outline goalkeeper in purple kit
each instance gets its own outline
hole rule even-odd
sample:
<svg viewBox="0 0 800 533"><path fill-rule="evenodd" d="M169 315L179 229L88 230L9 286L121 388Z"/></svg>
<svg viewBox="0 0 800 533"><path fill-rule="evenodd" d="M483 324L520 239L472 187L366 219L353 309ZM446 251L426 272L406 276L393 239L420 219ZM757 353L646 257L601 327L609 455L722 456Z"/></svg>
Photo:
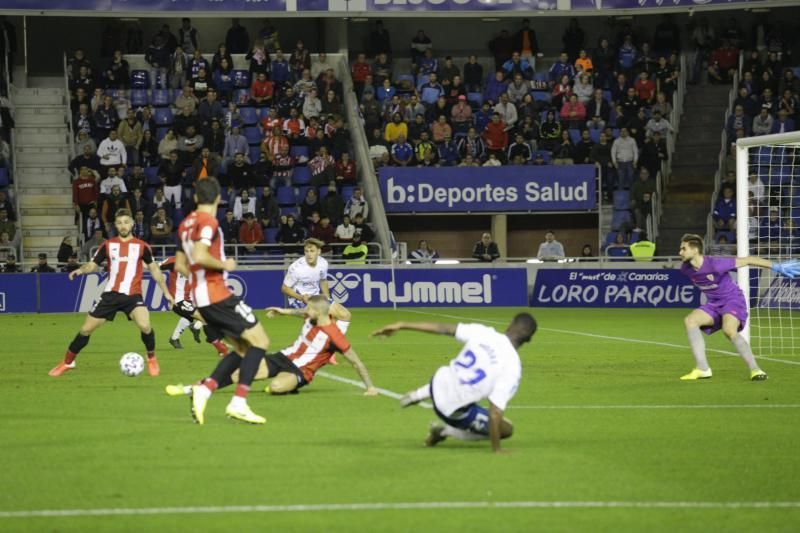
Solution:
<svg viewBox="0 0 800 533"><path fill-rule="evenodd" d="M780 275L792 278L800 275L800 261L794 260L779 263L756 257L735 258L731 257L711 257L703 255L703 238L697 235L687 234L682 237L679 254L683 262L680 271L691 279L692 283L701 290L707 298L707 302L687 315L684 321L689 341L697 366L689 373L679 379L684 380L695 380L711 378L712 373L706 358L703 333L711 334L721 329L750 368L750 380L755 381L767 380L767 374L759 368L749 344L739 333L744 327L748 318L747 306L744 293L730 277L729 272L739 268L751 266L770 269Z"/></svg>

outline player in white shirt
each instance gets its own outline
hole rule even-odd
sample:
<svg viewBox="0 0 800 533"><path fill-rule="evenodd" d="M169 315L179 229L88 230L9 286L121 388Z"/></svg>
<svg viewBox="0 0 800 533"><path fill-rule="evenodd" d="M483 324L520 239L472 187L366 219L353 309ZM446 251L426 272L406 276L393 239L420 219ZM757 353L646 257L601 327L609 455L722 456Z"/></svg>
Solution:
<svg viewBox="0 0 800 533"><path fill-rule="evenodd" d="M390 336L400 330L411 330L453 336L464 344L458 356L447 365L439 368L429 383L403 396L400 401L403 408L430 398L435 412L444 423L432 425L425 445L434 446L449 436L463 440L478 440L490 438L493 452L501 452L500 440L511 436L513 429L511 422L502 416L508 403L517 391L521 375L521 365L517 349L523 344L530 341L537 328L536 320L528 313L519 313L513 320L503 334L493 328L477 324L448 324L421 322L398 322L384 327L374 332L373 336ZM489 411L476 403L485 399L489 400Z"/></svg>
<svg viewBox="0 0 800 533"><path fill-rule="evenodd" d="M305 307L307 302L310 297L321 294L328 300L330 300L329 286L327 281L328 261L320 256L324 243L318 239L310 238L304 241L304 257L293 262L289 267L281 288L281 292L288 297L288 307L299 309Z"/></svg>

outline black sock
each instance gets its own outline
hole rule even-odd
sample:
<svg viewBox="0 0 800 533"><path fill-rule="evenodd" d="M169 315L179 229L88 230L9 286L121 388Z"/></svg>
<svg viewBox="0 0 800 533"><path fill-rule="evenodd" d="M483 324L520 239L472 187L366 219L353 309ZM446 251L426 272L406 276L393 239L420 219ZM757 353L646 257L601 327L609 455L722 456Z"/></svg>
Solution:
<svg viewBox="0 0 800 533"><path fill-rule="evenodd" d="M221 359L214 371L212 373L210 377L217 382L219 388L232 384L231 376L240 366L242 362L242 358L236 353L230 353L229 355Z"/></svg>
<svg viewBox="0 0 800 533"><path fill-rule="evenodd" d="M76 355L86 346L89 342L90 337L87 335L83 335L80 333L78 333L70 344L68 349L72 353Z"/></svg>
<svg viewBox="0 0 800 533"><path fill-rule="evenodd" d="M149 354L155 351L155 336L154 331L155 330L151 329L150 333L146 333L142 332L141 335L141 339L145 346L146 350Z"/></svg>
<svg viewBox="0 0 800 533"><path fill-rule="evenodd" d="M261 361L265 358L266 352L262 349L254 347L250 347L247 351L244 358L242 359L239 377L239 384L243 385L250 386L256 375Z"/></svg>
<svg viewBox="0 0 800 533"><path fill-rule="evenodd" d="M218 330L212 326L204 325L203 330L206 336L206 342L212 343L218 340L221 340L222 336Z"/></svg>

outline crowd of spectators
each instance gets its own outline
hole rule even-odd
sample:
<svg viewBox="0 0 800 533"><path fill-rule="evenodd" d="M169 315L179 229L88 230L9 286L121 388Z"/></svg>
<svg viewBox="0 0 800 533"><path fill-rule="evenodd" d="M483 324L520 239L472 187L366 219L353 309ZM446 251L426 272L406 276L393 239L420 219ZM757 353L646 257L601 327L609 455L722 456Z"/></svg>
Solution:
<svg viewBox="0 0 800 533"><path fill-rule="evenodd" d="M327 243L352 241L356 234L367 243L375 237L367 223L368 206L358 187L348 128L343 118L342 85L325 53L314 56L298 40L289 55L282 51L277 31L267 20L251 45L246 31L235 19L226 39L208 59L203 53L201 36L186 18L176 37L165 24L153 38L143 54L150 70L131 69L120 49L114 49L108 64L96 65L77 49L69 61L72 121L78 156L68 165L73 178L73 199L76 215L82 217L82 240L91 241L99 230L103 236L113 235L113 215L118 208L130 208L135 216L134 235L154 244L172 244L174 232L184 215L193 208L192 192L195 181L214 176L224 185L219 217L228 242L248 245L245 250L255 253L260 243L296 243L313 236ZM237 66L232 54L238 54L247 53Z"/></svg>

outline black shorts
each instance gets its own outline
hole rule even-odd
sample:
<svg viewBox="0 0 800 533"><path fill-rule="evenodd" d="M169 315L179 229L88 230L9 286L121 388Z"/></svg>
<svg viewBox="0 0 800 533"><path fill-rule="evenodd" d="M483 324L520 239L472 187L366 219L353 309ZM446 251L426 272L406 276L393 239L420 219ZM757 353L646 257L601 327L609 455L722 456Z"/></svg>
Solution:
<svg viewBox="0 0 800 533"><path fill-rule="evenodd" d="M268 370L268 377L272 378L283 372L288 372L294 374L298 380L298 388L304 387L307 383L301 370L286 356L280 352L270 354L265 355L265 360Z"/></svg>
<svg viewBox="0 0 800 533"><path fill-rule="evenodd" d="M174 313L175 313L181 317L191 321L194 320L193 313L194 315L195 309L194 304L189 300L184 300L179 302L176 302L172 309Z"/></svg>
<svg viewBox="0 0 800 533"><path fill-rule="evenodd" d="M252 309L237 297L232 295L220 302L203 307L197 309L207 325L212 327L222 332L225 336L235 339L240 339L244 331L249 329L258 324L258 321L253 313Z"/></svg>
<svg viewBox="0 0 800 533"><path fill-rule="evenodd" d="M116 292L104 292L99 300L88 314L95 318L113 321L117 312L122 312L130 319L131 312L138 307L145 307L141 294L132 295L128 295Z"/></svg>

